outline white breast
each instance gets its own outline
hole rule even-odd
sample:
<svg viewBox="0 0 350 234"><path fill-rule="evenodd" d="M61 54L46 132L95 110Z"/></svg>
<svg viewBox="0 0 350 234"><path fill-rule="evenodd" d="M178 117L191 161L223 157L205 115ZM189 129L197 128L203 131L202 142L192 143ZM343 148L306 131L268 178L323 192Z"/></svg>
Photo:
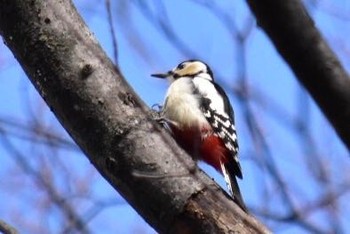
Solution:
<svg viewBox="0 0 350 234"><path fill-rule="evenodd" d="M183 77L176 80L172 82L167 92L164 110L165 119L166 118L174 122L181 127L188 127L201 126L208 123L202 112L200 108L200 100L198 95L193 93L195 87L192 78Z"/></svg>

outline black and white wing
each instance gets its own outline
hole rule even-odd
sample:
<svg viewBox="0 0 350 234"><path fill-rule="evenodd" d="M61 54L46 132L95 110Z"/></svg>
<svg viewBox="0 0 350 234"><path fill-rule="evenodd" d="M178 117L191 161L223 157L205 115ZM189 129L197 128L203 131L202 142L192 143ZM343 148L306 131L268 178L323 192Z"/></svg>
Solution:
<svg viewBox="0 0 350 234"><path fill-rule="evenodd" d="M216 94L211 94L211 97L206 97L204 93L201 106L204 115L212 127L214 131L214 133L222 139L224 143L226 148L231 152L231 157L228 162L221 162L221 170L225 178L225 180L232 195L237 204L245 211L248 212L248 211L242 197L237 181L236 176L242 179L242 174L238 156L238 151L239 149L234 121L234 113L227 96L221 87L217 84L213 83L216 90Z"/></svg>
<svg viewBox="0 0 350 234"><path fill-rule="evenodd" d="M214 131L223 141L226 147L231 153L233 161L233 165L234 173L237 177L242 178L242 174L238 156L238 152L239 148L238 144L236 131L234 121L234 113L227 96L221 87L215 83L213 83L217 92L217 97L215 98L220 98L223 103L223 109L218 109L215 102L213 102L213 97L203 97L202 102L202 107L204 115L212 127Z"/></svg>

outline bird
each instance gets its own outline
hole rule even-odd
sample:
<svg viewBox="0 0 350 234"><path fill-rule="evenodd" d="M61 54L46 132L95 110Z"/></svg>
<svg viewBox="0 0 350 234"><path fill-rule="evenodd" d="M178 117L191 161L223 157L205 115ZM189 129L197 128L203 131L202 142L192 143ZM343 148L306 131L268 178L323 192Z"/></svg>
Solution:
<svg viewBox="0 0 350 234"><path fill-rule="evenodd" d="M242 179L243 177L238 155L239 148L237 138L234 117L234 111L227 96L222 87L217 84L214 80L213 72L207 64L200 60L193 59L184 61L171 70L165 73L152 74L151 76L168 80L170 84L167 90L164 103L160 111L161 119L165 122L167 127L177 143L195 160L201 160L213 167L223 175L233 199L240 208L248 213L248 211L241 194L236 177Z"/></svg>

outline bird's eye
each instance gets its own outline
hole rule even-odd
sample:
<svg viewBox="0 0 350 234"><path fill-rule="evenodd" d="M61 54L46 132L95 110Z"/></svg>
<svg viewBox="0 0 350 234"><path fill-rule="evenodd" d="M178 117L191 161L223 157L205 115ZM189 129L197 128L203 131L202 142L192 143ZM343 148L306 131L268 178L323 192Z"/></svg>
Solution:
<svg viewBox="0 0 350 234"><path fill-rule="evenodd" d="M181 63L183 64L179 64L177 68L179 70L183 69L185 66L185 64Z"/></svg>

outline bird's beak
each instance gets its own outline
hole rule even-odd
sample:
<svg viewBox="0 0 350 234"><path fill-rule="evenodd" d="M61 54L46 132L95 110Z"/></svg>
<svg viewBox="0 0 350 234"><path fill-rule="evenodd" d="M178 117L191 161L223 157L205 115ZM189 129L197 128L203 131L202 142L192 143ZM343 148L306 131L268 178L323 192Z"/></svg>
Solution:
<svg viewBox="0 0 350 234"><path fill-rule="evenodd" d="M169 72L165 73L163 73L151 74L152 77L155 77L163 79L168 77L172 74L170 70Z"/></svg>

